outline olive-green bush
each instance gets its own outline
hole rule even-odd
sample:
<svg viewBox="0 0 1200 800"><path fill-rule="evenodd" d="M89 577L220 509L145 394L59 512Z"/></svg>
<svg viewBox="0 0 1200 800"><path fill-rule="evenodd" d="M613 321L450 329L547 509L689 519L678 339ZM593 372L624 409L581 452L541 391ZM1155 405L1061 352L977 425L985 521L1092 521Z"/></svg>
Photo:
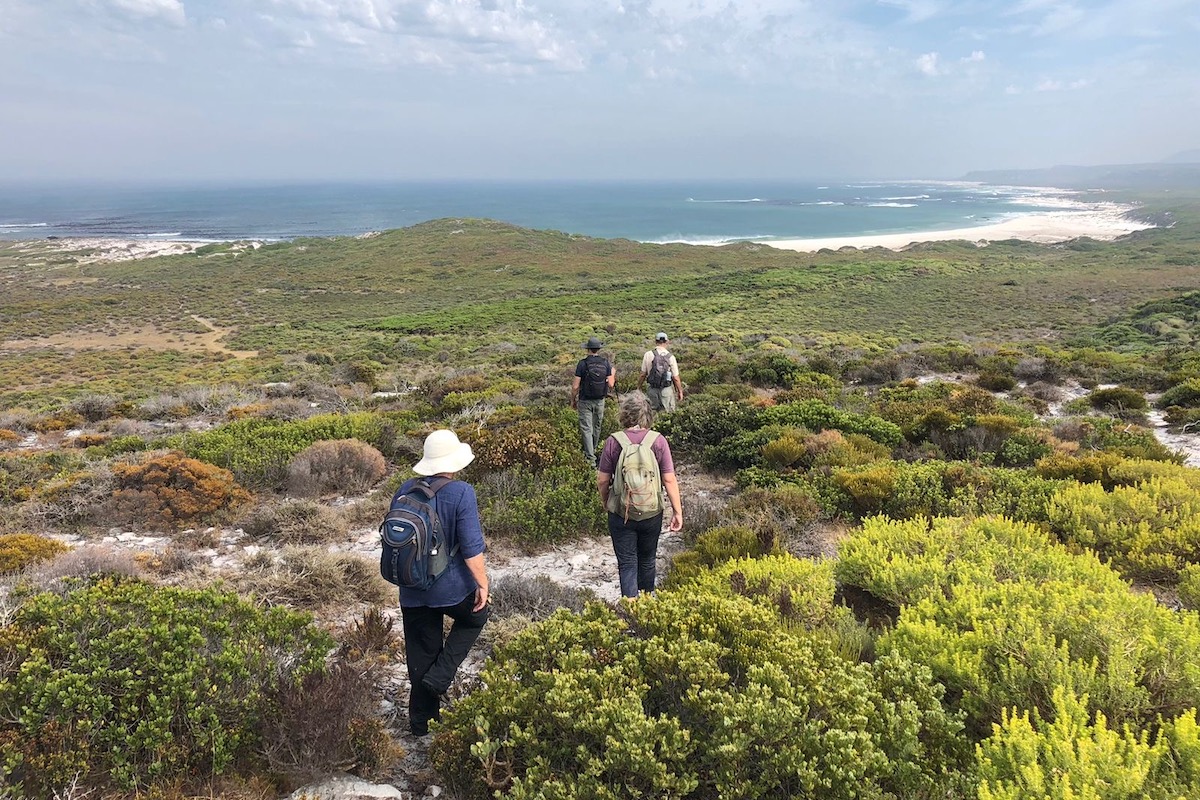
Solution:
<svg viewBox="0 0 1200 800"><path fill-rule="evenodd" d="M623 605L619 611L593 604L580 615L560 612L497 648L481 675L481 687L443 714L430 754L450 790L463 798L766 798L777 797L868 798L942 796L963 784L962 765L969 760L957 718L946 713L927 670L892 655L870 665L843 660L817 638L782 624L776 614L744 598L684 590Z"/></svg>
<svg viewBox="0 0 1200 800"><path fill-rule="evenodd" d="M63 593L44 593L29 599L0 634L0 778L25 798L48 797L53 788L68 785L78 774L83 784L138 792L158 783L225 773L256 753L263 719L271 713L270 696L277 688L321 669L332 641L305 616L278 609L264 610L223 591L164 588L129 579L104 578Z"/></svg>

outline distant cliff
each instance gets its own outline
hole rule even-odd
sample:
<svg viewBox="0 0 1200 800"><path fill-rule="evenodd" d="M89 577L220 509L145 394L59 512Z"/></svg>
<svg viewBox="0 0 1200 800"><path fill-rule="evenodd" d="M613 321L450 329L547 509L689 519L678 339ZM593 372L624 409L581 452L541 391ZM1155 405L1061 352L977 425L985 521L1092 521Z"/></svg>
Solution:
<svg viewBox="0 0 1200 800"><path fill-rule="evenodd" d="M1184 189L1200 189L1200 163L1152 163L1123 165L1085 166L1063 165L1040 169L990 170L968 172L963 180L995 184L1046 186L1087 189L1151 189L1155 188Z"/></svg>

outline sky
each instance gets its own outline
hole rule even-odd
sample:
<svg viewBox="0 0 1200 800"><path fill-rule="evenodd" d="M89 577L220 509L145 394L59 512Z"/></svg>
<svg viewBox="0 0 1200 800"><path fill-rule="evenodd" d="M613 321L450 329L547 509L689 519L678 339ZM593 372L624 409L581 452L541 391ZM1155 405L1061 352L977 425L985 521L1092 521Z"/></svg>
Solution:
<svg viewBox="0 0 1200 800"><path fill-rule="evenodd" d="M0 176L23 181L160 180L696 179L955 178L969 170L1155 162L1200 144L1200 0L389 0L0 0Z"/></svg>

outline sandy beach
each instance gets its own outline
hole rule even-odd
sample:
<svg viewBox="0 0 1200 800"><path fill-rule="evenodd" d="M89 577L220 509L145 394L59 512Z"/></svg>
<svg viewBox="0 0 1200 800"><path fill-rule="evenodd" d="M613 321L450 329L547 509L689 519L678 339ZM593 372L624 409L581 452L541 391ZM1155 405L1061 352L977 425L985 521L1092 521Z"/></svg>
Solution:
<svg viewBox="0 0 1200 800"><path fill-rule="evenodd" d="M810 252L826 249L835 250L847 246L862 249L877 247L899 250L918 242L965 240L982 246L989 242L1016 239L1046 244L1062 242L1081 237L1107 241L1129 233L1155 226L1126 216L1132 208L1116 205L1083 211L1057 211L1024 215L996 223L957 229L826 238L765 240L759 243L782 249Z"/></svg>

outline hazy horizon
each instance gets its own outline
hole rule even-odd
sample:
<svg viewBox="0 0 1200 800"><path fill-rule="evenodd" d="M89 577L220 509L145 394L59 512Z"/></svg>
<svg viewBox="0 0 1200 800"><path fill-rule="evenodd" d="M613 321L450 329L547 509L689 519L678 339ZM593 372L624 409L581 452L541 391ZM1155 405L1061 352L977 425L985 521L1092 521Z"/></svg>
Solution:
<svg viewBox="0 0 1200 800"><path fill-rule="evenodd" d="M1200 5L1193 0L1023 0L1005 7L969 0L586 0L156 0L0 0L0 174L7 185L88 182L152 183L626 180L954 180L971 171L1163 162L1200 144L1200 55L1193 44L1200 31Z"/></svg>

